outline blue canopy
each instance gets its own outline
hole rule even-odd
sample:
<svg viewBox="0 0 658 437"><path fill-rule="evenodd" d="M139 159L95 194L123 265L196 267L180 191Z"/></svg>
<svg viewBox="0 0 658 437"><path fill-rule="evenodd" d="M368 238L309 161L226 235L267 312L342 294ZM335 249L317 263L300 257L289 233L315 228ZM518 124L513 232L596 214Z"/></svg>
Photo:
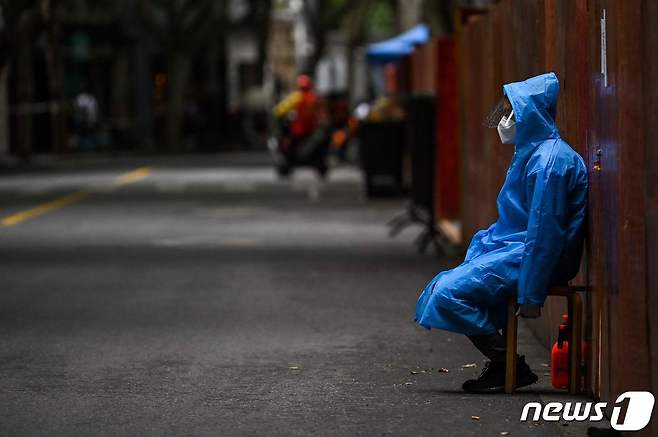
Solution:
<svg viewBox="0 0 658 437"><path fill-rule="evenodd" d="M390 39L369 45L367 51L367 57L370 61L377 62L388 62L395 61L406 55L410 54L414 50L414 46L426 43L430 37L430 32L428 26L424 24L420 24L397 36Z"/></svg>
<svg viewBox="0 0 658 437"><path fill-rule="evenodd" d="M430 38L430 31L428 26L424 24L419 24L414 27L404 32L396 37L394 38L401 41L406 42L413 45L418 45L426 43Z"/></svg>

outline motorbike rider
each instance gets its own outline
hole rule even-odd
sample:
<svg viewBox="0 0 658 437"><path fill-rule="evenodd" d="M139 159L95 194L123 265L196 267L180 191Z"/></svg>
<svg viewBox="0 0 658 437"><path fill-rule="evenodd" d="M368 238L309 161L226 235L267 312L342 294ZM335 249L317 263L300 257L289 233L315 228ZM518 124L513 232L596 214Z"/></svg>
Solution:
<svg viewBox="0 0 658 437"><path fill-rule="evenodd" d="M297 78L297 89L286 97L274 107L274 116L281 121L286 120L290 123L287 128L287 135L283 135L280 147L280 152L285 156L287 171L291 167L298 163L297 153L301 143L313 133L317 125L317 110L318 98L313 88L313 83L310 76L303 74Z"/></svg>

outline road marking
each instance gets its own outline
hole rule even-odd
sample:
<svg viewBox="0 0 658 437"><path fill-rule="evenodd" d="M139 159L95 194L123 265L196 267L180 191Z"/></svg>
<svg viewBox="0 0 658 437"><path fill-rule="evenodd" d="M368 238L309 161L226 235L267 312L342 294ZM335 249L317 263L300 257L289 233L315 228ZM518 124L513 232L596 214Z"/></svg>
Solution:
<svg viewBox="0 0 658 437"><path fill-rule="evenodd" d="M160 239L152 241L152 245L163 247L243 247L247 248L252 247L256 247L262 244L262 240L254 238L242 237L233 237L214 235L191 235L189 236L175 237Z"/></svg>
<svg viewBox="0 0 658 437"><path fill-rule="evenodd" d="M30 219L81 201L92 194L85 190L72 193L55 199L46 203L37 206L5 217L0 220L0 226L5 227L10 227ZM140 167L140 168L119 176L114 181L114 185L120 187L134 183L144 179L151 174L152 170L150 167Z"/></svg>
<svg viewBox="0 0 658 437"><path fill-rule="evenodd" d="M119 186L123 186L137 182L145 178L151 174L152 170L149 166L144 166L120 176L115 179L115 185Z"/></svg>
<svg viewBox="0 0 658 437"><path fill-rule="evenodd" d="M63 207L80 201L89 196L91 193L84 191L78 191L32 208L8 216L2 219L0 223L3 227L11 227L24 221Z"/></svg>

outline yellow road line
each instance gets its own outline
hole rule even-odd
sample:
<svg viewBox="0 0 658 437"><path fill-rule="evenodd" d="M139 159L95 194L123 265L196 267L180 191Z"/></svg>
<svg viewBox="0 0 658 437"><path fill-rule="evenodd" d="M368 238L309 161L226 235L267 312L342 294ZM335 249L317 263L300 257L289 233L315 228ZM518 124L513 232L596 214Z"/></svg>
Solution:
<svg viewBox="0 0 658 437"><path fill-rule="evenodd" d="M61 197L37 206L5 217L0 220L0 226L5 227L13 226L27 220L57 209L76 203L91 195L89 191L78 191ZM150 175L152 171L150 167L140 167L140 168L119 176L115 179L114 184L120 187L140 181Z"/></svg>
<svg viewBox="0 0 658 437"><path fill-rule="evenodd" d="M2 219L0 223L3 227L8 227L13 226L27 220L46 213L80 201L89 196L91 193L84 191L79 191L68 195L57 198L51 201L29 209L21 212L10 215Z"/></svg>
<svg viewBox="0 0 658 437"><path fill-rule="evenodd" d="M115 184L118 186L122 186L134 183L139 181L145 178L150 175L152 171L150 167L144 166L120 176L115 179Z"/></svg>

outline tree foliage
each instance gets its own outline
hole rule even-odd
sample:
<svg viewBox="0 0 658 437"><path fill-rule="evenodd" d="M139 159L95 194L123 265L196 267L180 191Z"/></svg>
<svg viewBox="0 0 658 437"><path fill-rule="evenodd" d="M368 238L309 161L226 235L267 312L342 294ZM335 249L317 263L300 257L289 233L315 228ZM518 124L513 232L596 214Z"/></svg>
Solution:
<svg viewBox="0 0 658 437"><path fill-rule="evenodd" d="M201 46L205 38L210 37L214 32L219 30L218 25L219 13L224 6L225 1L209 0L141 0L138 4L140 16L143 24L154 38L163 45L166 50L193 52Z"/></svg>

